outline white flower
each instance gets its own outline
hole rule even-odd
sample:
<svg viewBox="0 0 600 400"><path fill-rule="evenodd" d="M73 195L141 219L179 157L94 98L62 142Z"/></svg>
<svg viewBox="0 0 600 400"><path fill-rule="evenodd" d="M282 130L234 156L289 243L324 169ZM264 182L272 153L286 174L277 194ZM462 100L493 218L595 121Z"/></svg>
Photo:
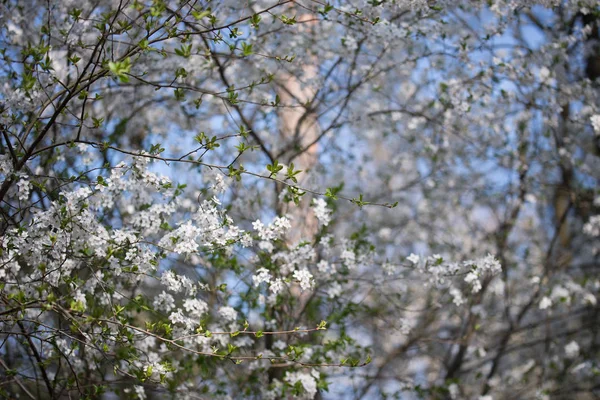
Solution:
<svg viewBox="0 0 600 400"><path fill-rule="evenodd" d="M266 268L260 268L255 272L257 272L253 277L253 282L255 286L259 286L260 284L264 282L269 284L271 280L271 276L269 272Z"/></svg>
<svg viewBox="0 0 600 400"><path fill-rule="evenodd" d="M269 288L270 290L273 294L277 294L281 292L284 288L285 287L284 282L281 278L276 278L271 284Z"/></svg>
<svg viewBox="0 0 600 400"><path fill-rule="evenodd" d="M0 174L8 175L8 174L12 173L13 169L12 163L9 155L7 154L5 155L0 155Z"/></svg>
<svg viewBox="0 0 600 400"><path fill-rule="evenodd" d="M74 296L74 301L77 302L81 303L81 306L84 310L87 306L87 302L86 299L85 294L78 290L77 290Z"/></svg>
<svg viewBox="0 0 600 400"><path fill-rule="evenodd" d="M413 253L411 253L407 258L407 260L413 263L413 264L417 264L419 262L420 258L419 256Z"/></svg>
<svg viewBox="0 0 600 400"><path fill-rule="evenodd" d="M593 215L595 216L591 216L587 223L583 226L583 231L585 234L593 237L600 236L600 215Z"/></svg>
<svg viewBox="0 0 600 400"><path fill-rule="evenodd" d="M161 279L161 283L165 285L169 291L180 292L184 290L189 294L194 294L197 290L190 279L184 276L179 276L174 273L170 270L163 272Z"/></svg>
<svg viewBox="0 0 600 400"><path fill-rule="evenodd" d="M300 285L302 289L302 290L306 290L310 289L313 283L313 275L306 269L301 269L303 270L298 270L294 271L293 276L293 277Z"/></svg>
<svg viewBox="0 0 600 400"><path fill-rule="evenodd" d="M23 175L21 178L17 183L18 190L19 194L18 196L19 200L24 201L26 201L29 197L29 196L31 185L28 179L27 181L27 176Z"/></svg>
<svg viewBox="0 0 600 400"><path fill-rule="evenodd" d="M310 373L302 372L286 372L284 379L284 381L293 386L299 381L304 389L304 393L298 398L303 399L313 399L317 391L317 380L319 376L317 371L313 369Z"/></svg>
<svg viewBox="0 0 600 400"><path fill-rule="evenodd" d="M264 227L263 223L259 220L257 220L252 223L252 225L253 229L260 233L263 229Z"/></svg>
<svg viewBox="0 0 600 400"><path fill-rule="evenodd" d="M285 342L281 340L278 340L273 343L273 347L274 349L283 350L287 347L287 344Z"/></svg>
<svg viewBox="0 0 600 400"><path fill-rule="evenodd" d="M386 227L379 229L378 236L383 240L388 240L390 239L392 234L392 230L390 228Z"/></svg>
<svg viewBox="0 0 600 400"><path fill-rule="evenodd" d="M173 296L163 291L153 300L153 305L156 310L161 311L170 312L175 306L175 302Z"/></svg>
<svg viewBox="0 0 600 400"><path fill-rule="evenodd" d="M597 302L597 300L595 296L591 293L585 293L583 297L583 303L588 304L592 306L596 306Z"/></svg>
<svg viewBox="0 0 600 400"><path fill-rule="evenodd" d="M567 358L574 358L578 356L580 351L580 347L576 341L572 341L566 345L564 349Z"/></svg>
<svg viewBox="0 0 600 400"><path fill-rule="evenodd" d="M219 309L219 314L227 321L235 321L237 318L237 311L233 308L229 306L224 306Z"/></svg>
<svg viewBox="0 0 600 400"><path fill-rule="evenodd" d="M453 299L453 303L457 306L461 306L465 301L465 300L460 290L454 287L452 287L449 292Z"/></svg>
<svg viewBox="0 0 600 400"><path fill-rule="evenodd" d="M194 319L187 317L183 314L183 310L179 309L175 310L177 311L171 313L169 316L169 320L174 324L184 324L187 331L191 331L194 327L196 325L196 321Z"/></svg>
<svg viewBox="0 0 600 400"><path fill-rule="evenodd" d="M597 115L593 115L590 119L594 130L595 131L596 135L600 135L600 114L595 114Z"/></svg>
<svg viewBox="0 0 600 400"><path fill-rule="evenodd" d="M223 193L226 191L227 187L223 175L219 173L213 173L208 175L208 179L214 179L211 190L212 189L214 193L219 194Z"/></svg>
<svg viewBox="0 0 600 400"><path fill-rule="evenodd" d="M183 304L184 309L194 318L200 318L208 311L208 307L207 303L201 300L197 299L186 299Z"/></svg>
<svg viewBox="0 0 600 400"><path fill-rule="evenodd" d="M270 225L266 226L259 220L254 221L252 224L253 228L258 234L259 238L263 241L269 241L275 239L284 235L291 227L290 219L285 216L277 217Z"/></svg>
<svg viewBox="0 0 600 400"><path fill-rule="evenodd" d="M541 299L541 300L539 304L539 309L544 310L552 306L552 301L549 297L545 296Z"/></svg>
<svg viewBox="0 0 600 400"><path fill-rule="evenodd" d="M354 37L350 36L346 36L341 38L342 44L347 48L348 52L353 52L358 48L358 44L356 39Z"/></svg>
<svg viewBox="0 0 600 400"><path fill-rule="evenodd" d="M312 207L316 217L323 226L327 226L330 222L331 218L331 209L327 208L327 204L325 200L321 198L313 199Z"/></svg>
<svg viewBox="0 0 600 400"><path fill-rule="evenodd" d="M147 376L151 376L149 377L154 380L159 380L162 374L163 375L167 373L167 372L166 368L161 364L157 362L153 362L144 366L144 371ZM138 394L138 390L136 388L136 394Z"/></svg>
<svg viewBox="0 0 600 400"><path fill-rule="evenodd" d="M489 254L478 263L478 266L484 271L488 271L493 274L497 274L497 273L501 272L501 264L493 255Z"/></svg>
<svg viewBox="0 0 600 400"><path fill-rule="evenodd" d="M319 272L323 273L327 273L329 269L329 263L325 260L320 260L317 264L316 266Z"/></svg>
<svg viewBox="0 0 600 400"><path fill-rule="evenodd" d="M542 67L539 71L539 76L541 81L544 82L550 77L550 71L548 68L544 67Z"/></svg>
<svg viewBox="0 0 600 400"><path fill-rule="evenodd" d="M198 237L202 235L202 229L193 225L190 220L166 235L159 241L159 246L170 249L172 251L179 254L187 254L196 253L198 248L198 243L197 241Z"/></svg>
<svg viewBox="0 0 600 400"><path fill-rule="evenodd" d="M331 298L339 297L341 295L342 291L342 286L337 282L333 282L328 289L327 292L328 297Z"/></svg>
<svg viewBox="0 0 600 400"><path fill-rule="evenodd" d="M356 264L356 255L353 251L348 249L344 249L340 256L346 266L351 270L355 269L357 265Z"/></svg>
<svg viewBox="0 0 600 400"><path fill-rule="evenodd" d="M457 384L456 383L452 383L448 388L451 399L455 400L456 399L458 398L459 394L459 388Z"/></svg>
<svg viewBox="0 0 600 400"><path fill-rule="evenodd" d="M144 387L140 385L134 385L134 390L139 400L145 400L147 397L145 393Z"/></svg>
<svg viewBox="0 0 600 400"><path fill-rule="evenodd" d="M249 247L252 245L253 241L252 237L248 232L244 232L240 237L240 245L243 247Z"/></svg>
<svg viewBox="0 0 600 400"><path fill-rule="evenodd" d="M478 278L477 274L473 271L470 271L466 276L464 280L466 282L471 284L472 286L472 291L473 293L477 293L481 290L482 286L481 283Z"/></svg>
<svg viewBox="0 0 600 400"><path fill-rule="evenodd" d="M273 244L269 241L262 240L264 241L260 241L258 245L259 248L267 253L271 253L273 252L275 248Z"/></svg>
<svg viewBox="0 0 600 400"><path fill-rule="evenodd" d="M382 269L386 272L387 275L393 275L396 271L396 266L393 264L387 262L382 265Z"/></svg>
<svg viewBox="0 0 600 400"><path fill-rule="evenodd" d="M277 217L272 224L274 226L273 230L277 232L278 235L281 235L291 228L291 224L290 219L285 216L281 216L283 217Z"/></svg>
<svg viewBox="0 0 600 400"><path fill-rule="evenodd" d="M551 300L556 300L565 301L567 304L570 303L570 293L565 287L561 286L555 286L552 291L551 296Z"/></svg>

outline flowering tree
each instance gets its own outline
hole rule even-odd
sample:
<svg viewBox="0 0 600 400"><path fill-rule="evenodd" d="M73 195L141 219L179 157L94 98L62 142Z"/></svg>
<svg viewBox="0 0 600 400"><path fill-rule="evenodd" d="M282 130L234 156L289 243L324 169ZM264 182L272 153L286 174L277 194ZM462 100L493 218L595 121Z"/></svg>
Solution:
<svg viewBox="0 0 600 400"><path fill-rule="evenodd" d="M31 1L6 0L1 4L0 185L0 392L4 397L55 398L381 398L497 399L508 398L592 398L600 393L599 279L600 167L600 7L593 1L489 2L261 0L257 1L129 0Z"/></svg>

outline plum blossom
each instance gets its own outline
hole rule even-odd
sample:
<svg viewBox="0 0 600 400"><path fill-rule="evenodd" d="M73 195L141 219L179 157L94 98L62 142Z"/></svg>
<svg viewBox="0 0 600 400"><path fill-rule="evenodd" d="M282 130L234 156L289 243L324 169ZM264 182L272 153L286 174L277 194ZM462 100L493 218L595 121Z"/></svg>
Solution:
<svg viewBox="0 0 600 400"><path fill-rule="evenodd" d="M224 320L229 321L235 321L237 318L237 311L233 308L228 306L224 306L219 309L219 314Z"/></svg>
<svg viewBox="0 0 600 400"><path fill-rule="evenodd" d="M579 355L580 349L580 348L579 344L575 341L571 341L564 348L566 356L571 359L575 358Z"/></svg>
<svg viewBox="0 0 600 400"><path fill-rule="evenodd" d="M541 300L539 304L539 309L543 310L547 309L552 306L552 301L549 297L545 296L544 296Z"/></svg>
<svg viewBox="0 0 600 400"><path fill-rule="evenodd" d="M342 294L342 286L337 282L333 282L327 290L327 294L329 298L333 298L338 297Z"/></svg>
<svg viewBox="0 0 600 400"><path fill-rule="evenodd" d="M327 208L327 204L325 200L321 198L314 198L313 201L312 208L315 214L321 225L326 226L330 223L331 219L331 209Z"/></svg>
<svg viewBox="0 0 600 400"><path fill-rule="evenodd" d="M313 399L317 391L317 381L319 378L318 372L313 369L310 373L298 371L296 372L286 372L284 379L284 381L293 386L298 382L300 382L304 390L303 394L296 398L303 399Z"/></svg>
<svg viewBox="0 0 600 400"><path fill-rule="evenodd" d="M417 255L413 253L411 253L407 258L407 260L414 264L418 264L420 259L421 258Z"/></svg>
<svg viewBox="0 0 600 400"><path fill-rule="evenodd" d="M597 114L590 117L590 118L592 125L593 128L596 134L596 135L600 135L600 114Z"/></svg>
<svg viewBox="0 0 600 400"><path fill-rule="evenodd" d="M265 268L259 268L256 272L252 279L253 279L254 285L258 286L262 283L270 283L272 278L270 272Z"/></svg>
<svg viewBox="0 0 600 400"><path fill-rule="evenodd" d="M471 284L473 293L477 293L481 290L482 286L480 281L479 281L477 273L473 271L472 271L468 273L464 279L464 281L470 284Z"/></svg>
<svg viewBox="0 0 600 400"><path fill-rule="evenodd" d="M466 301L463 296L460 290L454 287L452 287L449 292L452 297L453 301L453 303L457 306L461 306Z"/></svg>
<svg viewBox="0 0 600 400"><path fill-rule="evenodd" d="M28 200L31 187L31 183L28 179L27 175L22 175L18 181L17 184L19 194L18 198L22 201Z"/></svg>
<svg viewBox="0 0 600 400"><path fill-rule="evenodd" d="M143 400L147 399L147 397L143 386L139 385L134 385L134 388L133 386L136 395L139 400Z"/></svg>
<svg viewBox="0 0 600 400"><path fill-rule="evenodd" d="M184 309L193 317L198 319L208 312L208 307L207 303L199 299L186 299L183 304Z"/></svg>
<svg viewBox="0 0 600 400"><path fill-rule="evenodd" d="M303 270L298 270L294 271L293 276L294 279L299 283L302 290L307 290L311 288L314 283L313 276L307 269L301 269Z"/></svg>
<svg viewBox="0 0 600 400"><path fill-rule="evenodd" d="M153 306L158 310L168 312L175 308L175 301L173 296L163 291L153 300Z"/></svg>

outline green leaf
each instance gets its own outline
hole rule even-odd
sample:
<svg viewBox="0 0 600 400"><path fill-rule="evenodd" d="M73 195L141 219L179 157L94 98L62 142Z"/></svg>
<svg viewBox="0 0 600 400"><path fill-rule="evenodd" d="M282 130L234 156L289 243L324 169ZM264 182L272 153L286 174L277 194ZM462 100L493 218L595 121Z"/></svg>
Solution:
<svg viewBox="0 0 600 400"><path fill-rule="evenodd" d="M336 188L327 188L325 194L325 196L332 199L333 200L337 200L336 192L333 190Z"/></svg>
<svg viewBox="0 0 600 400"><path fill-rule="evenodd" d="M363 200L363 194L360 194L358 198L354 198L350 201L353 203L357 205L361 208L365 205L371 204L368 202Z"/></svg>
<svg viewBox="0 0 600 400"><path fill-rule="evenodd" d="M185 93L183 89L181 88L176 88L174 91L174 95L176 100L178 101L182 101L185 100Z"/></svg>
<svg viewBox="0 0 600 400"><path fill-rule="evenodd" d="M197 20L199 20L210 15L211 14L211 10L209 8L208 10L198 11L192 11L192 16Z"/></svg>
<svg viewBox="0 0 600 400"><path fill-rule="evenodd" d="M280 19L284 24L288 25L292 25L296 24L296 16L290 18L285 15L281 15Z"/></svg>
<svg viewBox="0 0 600 400"><path fill-rule="evenodd" d="M192 48L192 44L187 45L183 44L182 44L180 48L176 48L175 51L176 54L180 56L185 58L189 58L191 55Z"/></svg>
<svg viewBox="0 0 600 400"><path fill-rule="evenodd" d="M155 155L157 155L165 151L165 150L160 143L159 144L155 144L151 146L149 153Z"/></svg>
<svg viewBox="0 0 600 400"><path fill-rule="evenodd" d="M276 159L273 163L274 164L268 164L266 167L266 168L270 173L269 178L270 178L276 175L280 171L284 168Z"/></svg>
<svg viewBox="0 0 600 400"><path fill-rule="evenodd" d="M84 302L72 300L70 304L70 307L72 311L80 312L84 312L86 308L85 307L83 303Z"/></svg>
<svg viewBox="0 0 600 400"><path fill-rule="evenodd" d="M93 128L99 128L104 120L104 118L98 118L92 117L93 123Z"/></svg>
<svg viewBox="0 0 600 400"><path fill-rule="evenodd" d="M303 171L301 170L294 170L294 164L292 163L291 162L287 169L286 178L286 180L289 179L295 183L298 183L296 176L297 175Z"/></svg>
<svg viewBox="0 0 600 400"><path fill-rule="evenodd" d="M129 78L127 74L131 71L131 60L129 57L122 61L112 62L112 61L108 63L108 67L110 72L117 77L120 81L125 83L129 82Z"/></svg>
<svg viewBox="0 0 600 400"><path fill-rule="evenodd" d="M249 56L253 54L253 50L252 49L253 45L252 44L248 44L244 42L241 43L242 49L242 54L244 57Z"/></svg>
<svg viewBox="0 0 600 400"><path fill-rule="evenodd" d="M253 28L255 29L259 29L259 24L261 20L262 19L260 15L256 14L254 14L250 19L250 23Z"/></svg>
<svg viewBox="0 0 600 400"><path fill-rule="evenodd" d="M326 17L328 13L332 10L333 10L333 6L329 3L327 3L323 8L319 8L318 11L318 13L324 17Z"/></svg>

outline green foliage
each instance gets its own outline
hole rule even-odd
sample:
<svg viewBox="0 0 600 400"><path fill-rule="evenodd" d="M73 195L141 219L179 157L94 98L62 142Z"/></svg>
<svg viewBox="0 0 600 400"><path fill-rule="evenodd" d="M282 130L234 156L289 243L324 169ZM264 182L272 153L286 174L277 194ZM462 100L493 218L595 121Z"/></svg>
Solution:
<svg viewBox="0 0 600 400"><path fill-rule="evenodd" d="M131 60L129 56L125 60L113 62L112 61L108 62L108 68L110 72L122 82L125 83L129 82L129 78L128 74L130 73L131 69Z"/></svg>

